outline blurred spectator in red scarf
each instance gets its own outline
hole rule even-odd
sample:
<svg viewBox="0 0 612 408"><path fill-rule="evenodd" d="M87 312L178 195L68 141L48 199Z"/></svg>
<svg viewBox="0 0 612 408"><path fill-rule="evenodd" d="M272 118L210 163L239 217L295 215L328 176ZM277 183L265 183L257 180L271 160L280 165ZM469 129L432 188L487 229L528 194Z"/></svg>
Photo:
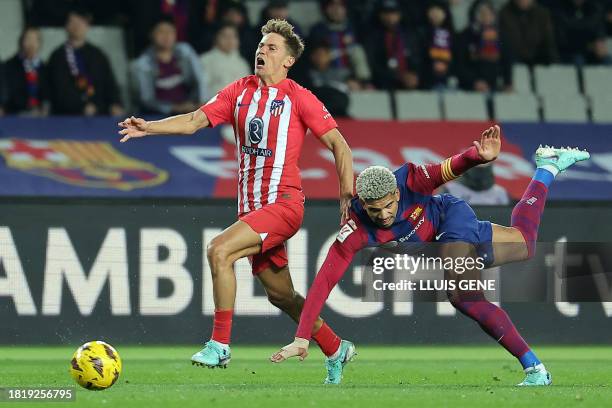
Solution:
<svg viewBox="0 0 612 408"><path fill-rule="evenodd" d="M509 52L501 41L495 8L490 0L479 0L473 4L469 12L470 18L469 26L464 30L459 39L456 65L461 87L469 91L488 92L501 90L512 91L512 67Z"/></svg>
<svg viewBox="0 0 612 408"><path fill-rule="evenodd" d="M424 60L422 72L422 87L428 89L446 88L452 70L454 49L454 38L453 27L450 12L447 5L440 1L431 1L426 10L426 26L423 31L422 41Z"/></svg>
<svg viewBox="0 0 612 408"><path fill-rule="evenodd" d="M7 114L26 114L38 116L44 116L48 114L49 108L48 100L47 69L39 54L41 46L41 34L37 28L29 27L24 30L19 39L19 52L6 62L4 69L6 89L6 99L4 107Z"/></svg>
<svg viewBox="0 0 612 408"><path fill-rule="evenodd" d="M67 41L53 52L48 62L50 96L52 113L68 115L83 115L90 116L111 114L115 116L123 115L118 87L107 56L97 47L87 42L87 35L90 25L91 17L86 11L76 10L69 13L66 24Z"/></svg>
<svg viewBox="0 0 612 408"><path fill-rule="evenodd" d="M366 51L372 72L372 82L377 88L386 89L418 89L420 79L419 74L421 61L417 39L417 34L406 30L401 26L402 14L398 2L394 0L381 0L376 7L374 27L370 29L366 43Z"/></svg>

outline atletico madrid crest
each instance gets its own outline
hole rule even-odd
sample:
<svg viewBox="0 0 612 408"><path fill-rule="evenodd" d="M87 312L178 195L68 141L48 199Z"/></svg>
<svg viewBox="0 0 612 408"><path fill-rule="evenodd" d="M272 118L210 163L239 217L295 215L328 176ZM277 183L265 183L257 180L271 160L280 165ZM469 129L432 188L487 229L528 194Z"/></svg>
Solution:
<svg viewBox="0 0 612 408"><path fill-rule="evenodd" d="M284 100L277 99L272 101L270 109L270 113L275 117L281 115L283 111L285 103Z"/></svg>

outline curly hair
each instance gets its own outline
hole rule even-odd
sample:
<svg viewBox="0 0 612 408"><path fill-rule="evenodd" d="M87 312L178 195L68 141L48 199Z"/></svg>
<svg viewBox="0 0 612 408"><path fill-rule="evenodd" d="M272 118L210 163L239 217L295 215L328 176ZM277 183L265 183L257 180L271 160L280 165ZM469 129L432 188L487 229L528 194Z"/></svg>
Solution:
<svg viewBox="0 0 612 408"><path fill-rule="evenodd" d="M297 60L302 54L304 50L304 43L300 36L295 33L293 25L282 19L270 19L261 29L262 36L272 33L276 33L284 38L291 57L292 56Z"/></svg>
<svg viewBox="0 0 612 408"><path fill-rule="evenodd" d="M364 201L377 200L384 197L388 194L393 193L397 187L397 182L394 173L385 167L381 166L371 166L362 171L357 178L356 183L356 192L360 199Z"/></svg>

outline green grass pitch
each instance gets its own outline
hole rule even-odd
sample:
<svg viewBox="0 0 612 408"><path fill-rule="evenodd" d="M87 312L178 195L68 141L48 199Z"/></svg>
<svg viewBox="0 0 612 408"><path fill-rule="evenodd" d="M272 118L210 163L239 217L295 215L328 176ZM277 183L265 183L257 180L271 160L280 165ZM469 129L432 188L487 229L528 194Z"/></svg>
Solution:
<svg viewBox="0 0 612 408"><path fill-rule="evenodd" d="M358 356L346 369L343 384L339 386L325 386L321 384L325 374L322 354L314 349L306 362L290 361L276 366L266 360L276 347L234 345L231 365L225 370L200 368L190 365L189 357L198 347L172 346L146 347L115 344L123 360L123 372L119 380L111 389L95 392L77 388L76 403L51 403L51 407L164 407L237 407L241 408L272 407L350 407L385 408L394 406L439 407L572 407L602 407L612 405L612 347L595 346L537 347L536 351L553 375L553 387L519 388L512 386L523 378L520 366L499 347L491 346L448 347L442 346L414 347L389 347L357 346ZM74 385L67 368L74 349L65 347L6 347L0 347L0 386L54 387ZM0 403L0 406L41 407L49 403Z"/></svg>

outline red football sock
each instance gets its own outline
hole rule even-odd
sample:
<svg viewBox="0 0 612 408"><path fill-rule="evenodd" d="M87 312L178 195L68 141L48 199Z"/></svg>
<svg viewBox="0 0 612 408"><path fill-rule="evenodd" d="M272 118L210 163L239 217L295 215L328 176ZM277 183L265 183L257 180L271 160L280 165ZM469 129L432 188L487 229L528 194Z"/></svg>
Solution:
<svg viewBox="0 0 612 408"><path fill-rule="evenodd" d="M328 357L333 355L340 348L341 338L324 322L318 331L311 336L316 341L320 348L323 353Z"/></svg>
<svg viewBox="0 0 612 408"><path fill-rule="evenodd" d="M230 342L232 323L233 309L228 310L216 310L214 317L213 330L212 334L211 339L223 344L229 344Z"/></svg>

